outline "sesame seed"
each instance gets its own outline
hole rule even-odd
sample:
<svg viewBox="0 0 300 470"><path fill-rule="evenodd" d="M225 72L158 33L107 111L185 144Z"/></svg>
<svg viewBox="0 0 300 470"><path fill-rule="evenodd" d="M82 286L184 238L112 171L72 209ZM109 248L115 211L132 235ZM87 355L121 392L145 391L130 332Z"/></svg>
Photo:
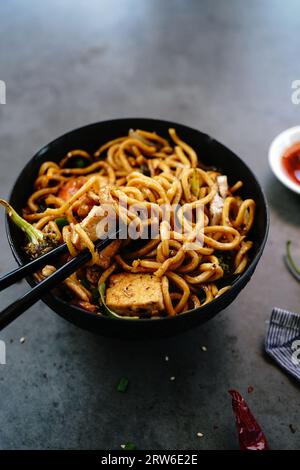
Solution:
<svg viewBox="0 0 300 470"><path fill-rule="evenodd" d="M203 433L199 432L197 433L197 437L202 438L204 436Z"/></svg>
<svg viewBox="0 0 300 470"><path fill-rule="evenodd" d="M175 380L175 376L171 376L170 379L170 381L174 381Z"/></svg>
<svg viewBox="0 0 300 470"><path fill-rule="evenodd" d="M20 340L20 342L22 345L25 341L25 337L21 337Z"/></svg>
<svg viewBox="0 0 300 470"><path fill-rule="evenodd" d="M125 444L121 444L120 446L123 450L125 448Z"/></svg>
<svg viewBox="0 0 300 470"><path fill-rule="evenodd" d="M203 346L201 347L202 351L206 352L207 351L207 347L205 346Z"/></svg>
<svg viewBox="0 0 300 470"><path fill-rule="evenodd" d="M169 361L169 358L166 354L165 359L165 361Z"/></svg>

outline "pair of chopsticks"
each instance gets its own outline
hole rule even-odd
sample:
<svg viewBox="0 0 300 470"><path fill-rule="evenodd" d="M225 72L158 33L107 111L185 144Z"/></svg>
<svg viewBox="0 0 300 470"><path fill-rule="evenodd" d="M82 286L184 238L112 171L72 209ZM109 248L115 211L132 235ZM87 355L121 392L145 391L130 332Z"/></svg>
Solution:
<svg viewBox="0 0 300 470"><path fill-rule="evenodd" d="M91 259L91 254L89 250L85 249L57 270L51 275L42 281L24 295L0 312L0 331L40 299L52 289ZM28 275L33 273L49 262L59 258L60 255L68 252L67 245L63 244L38 258L6 274L0 278L0 292L4 289ZM107 238L99 240L95 243L95 248L100 251L106 247L119 236L120 230L116 232L108 234Z"/></svg>

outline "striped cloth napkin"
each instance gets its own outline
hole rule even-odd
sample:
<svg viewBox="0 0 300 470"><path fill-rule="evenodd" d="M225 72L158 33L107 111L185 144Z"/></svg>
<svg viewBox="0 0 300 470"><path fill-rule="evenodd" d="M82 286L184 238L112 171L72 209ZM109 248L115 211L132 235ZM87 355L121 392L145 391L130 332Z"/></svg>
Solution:
<svg viewBox="0 0 300 470"><path fill-rule="evenodd" d="M300 381L300 314L295 313L275 307L272 312L265 343L265 350L284 370Z"/></svg>

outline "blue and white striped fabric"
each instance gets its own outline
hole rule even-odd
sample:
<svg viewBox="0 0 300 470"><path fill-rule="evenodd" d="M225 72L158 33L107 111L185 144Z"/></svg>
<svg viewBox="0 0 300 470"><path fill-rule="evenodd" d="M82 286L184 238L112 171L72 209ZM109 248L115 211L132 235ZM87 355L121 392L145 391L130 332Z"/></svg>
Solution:
<svg viewBox="0 0 300 470"><path fill-rule="evenodd" d="M300 381L300 314L291 312L277 308L273 308L265 343L266 352L286 371Z"/></svg>

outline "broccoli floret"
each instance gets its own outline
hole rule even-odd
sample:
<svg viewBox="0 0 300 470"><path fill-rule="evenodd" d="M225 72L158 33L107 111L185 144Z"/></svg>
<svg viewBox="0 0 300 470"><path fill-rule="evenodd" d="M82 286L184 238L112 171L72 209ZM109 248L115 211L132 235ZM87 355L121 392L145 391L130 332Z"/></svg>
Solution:
<svg viewBox="0 0 300 470"><path fill-rule="evenodd" d="M4 206L9 216L14 224L24 232L28 240L28 242L24 248L27 254L33 259L38 257L50 251L59 244L59 242L55 234L45 234L41 231L36 228L20 216L6 200L0 199L0 204Z"/></svg>

